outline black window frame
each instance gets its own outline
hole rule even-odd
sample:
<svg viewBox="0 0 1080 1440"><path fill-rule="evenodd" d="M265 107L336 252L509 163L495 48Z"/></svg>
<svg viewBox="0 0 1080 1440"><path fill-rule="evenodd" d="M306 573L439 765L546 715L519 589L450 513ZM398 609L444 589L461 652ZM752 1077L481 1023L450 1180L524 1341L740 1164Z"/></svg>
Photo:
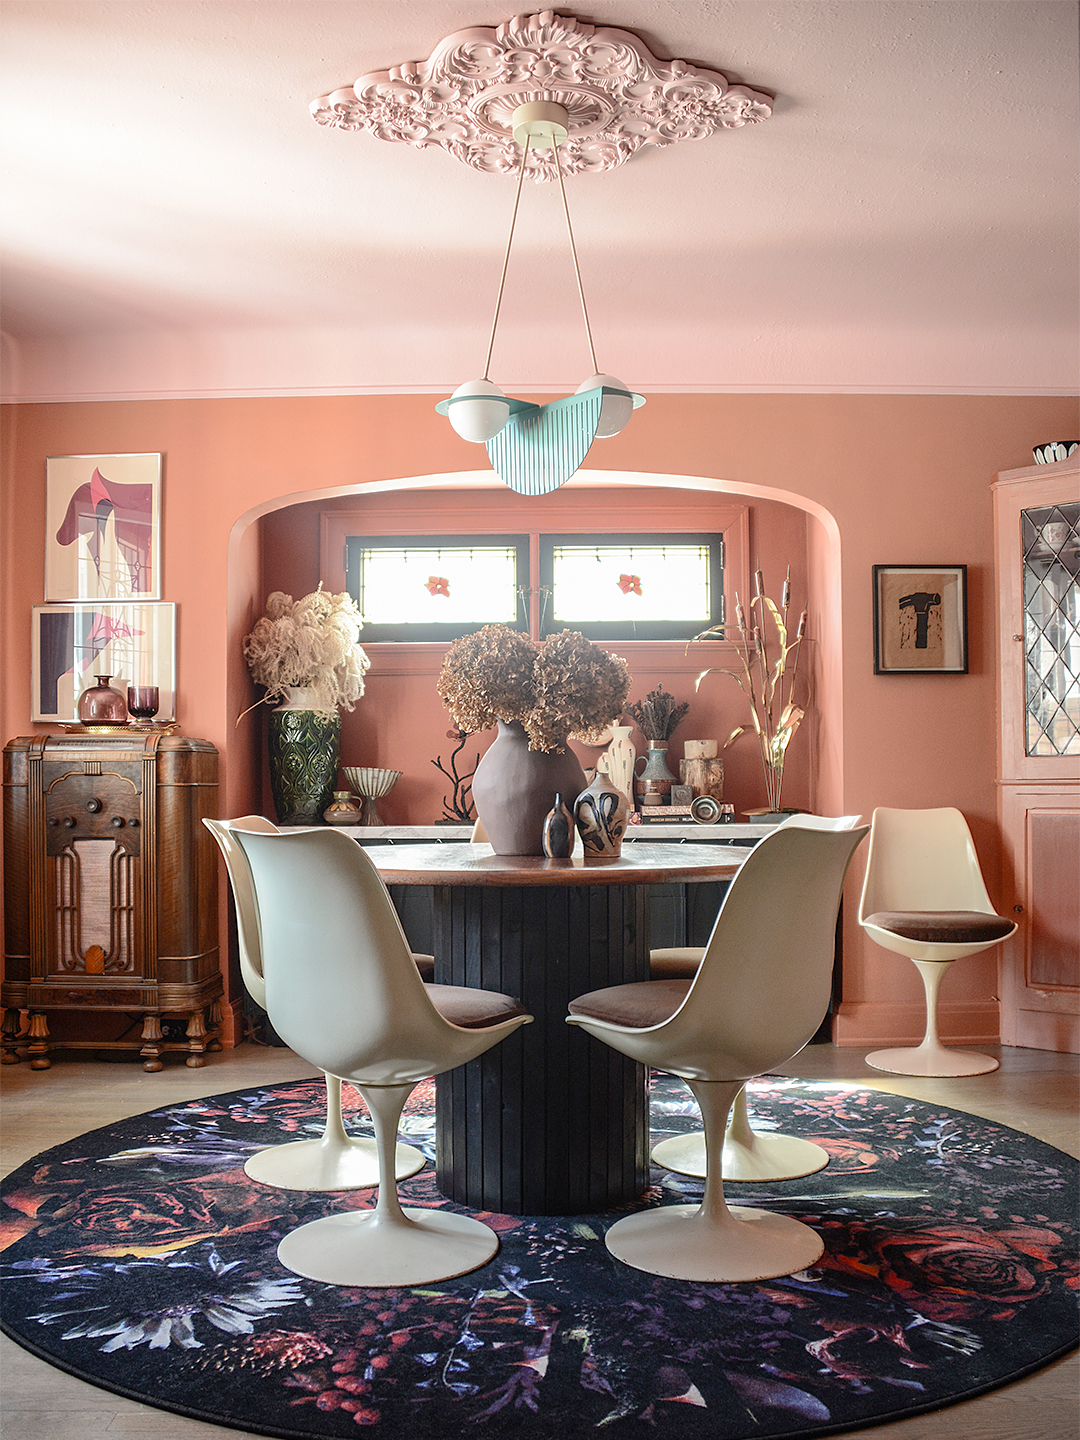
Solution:
<svg viewBox="0 0 1080 1440"><path fill-rule="evenodd" d="M530 535L478 534L422 535L414 533L405 536L369 535L347 535L346 540L345 588L363 611L358 551L392 549L446 549L450 550L500 548L513 549L516 554L516 587L518 599L514 622L475 621L459 623L421 623L377 624L365 622L360 635L361 644L449 642L461 636L473 633L487 623L506 623L512 629L529 633L528 593L530 581Z"/></svg>
<svg viewBox="0 0 1080 1440"><path fill-rule="evenodd" d="M541 533L539 537L539 581L541 592L540 638L567 629L578 630L593 642L687 641L706 630L725 622L724 582L725 544L723 532L668 532L660 534L639 531L625 534ZM554 549L558 547L587 548L593 545L608 548L620 545L657 548L693 545L709 549L709 590L710 616L704 623L693 621L651 621L628 625L623 621L611 622L554 619L553 574Z"/></svg>

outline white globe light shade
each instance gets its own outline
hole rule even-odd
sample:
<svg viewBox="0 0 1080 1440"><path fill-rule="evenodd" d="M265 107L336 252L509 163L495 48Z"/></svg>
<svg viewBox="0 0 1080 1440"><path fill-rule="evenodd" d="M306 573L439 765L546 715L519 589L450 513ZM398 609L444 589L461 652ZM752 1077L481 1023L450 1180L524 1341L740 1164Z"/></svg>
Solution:
<svg viewBox="0 0 1080 1440"><path fill-rule="evenodd" d="M631 417L633 410L633 400L624 383L615 377L607 374L596 374L581 384L575 393L580 394L599 387L606 387L624 392L623 394L608 394L603 398L596 434L596 438L610 438L621 432Z"/></svg>
<svg viewBox="0 0 1080 1440"><path fill-rule="evenodd" d="M480 379L464 383L455 390L448 404L447 415L455 431L465 440L474 443L484 443L493 438L503 429L509 415L509 401L500 388L488 380Z"/></svg>

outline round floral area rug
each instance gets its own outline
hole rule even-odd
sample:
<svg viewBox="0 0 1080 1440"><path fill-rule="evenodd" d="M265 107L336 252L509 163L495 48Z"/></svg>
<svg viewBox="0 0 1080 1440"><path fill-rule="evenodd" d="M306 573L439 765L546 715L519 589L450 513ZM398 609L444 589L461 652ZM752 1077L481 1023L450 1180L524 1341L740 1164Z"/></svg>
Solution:
<svg viewBox="0 0 1080 1440"><path fill-rule="evenodd" d="M371 1206L371 1191L316 1195L270 1189L248 1179L241 1166L253 1149L320 1131L323 1084L303 1082L235 1092L165 1108L93 1132L36 1157L3 1182L2 1328L29 1350L82 1379L144 1403L254 1433L291 1438L354 1436L361 1425L383 1440L438 1440L469 1435L547 1440L699 1440L822 1435L940 1407L1019 1378L1077 1344L1077 1161L1028 1136L960 1112L851 1085L764 1079L749 1088L754 1124L814 1139L831 1154L828 1168L804 1179L766 1185L730 1185L728 1198L795 1216L819 1230L826 1254L812 1270L768 1282L720 1285L667 1281L622 1266L603 1247L604 1229L618 1216L485 1217L501 1235L501 1250L486 1267L461 1278L414 1289L350 1289L310 1282L283 1269L275 1254L280 1237L296 1225L334 1211ZM678 1080L657 1075L652 1088L652 1137L698 1127L694 1101ZM402 1123L407 1139L433 1153L433 1085L417 1089ZM700 1194L700 1184L654 1169L648 1203L679 1203ZM442 1206L431 1166L400 1187L410 1205ZM370 1134L358 1095L345 1086L350 1129Z"/></svg>

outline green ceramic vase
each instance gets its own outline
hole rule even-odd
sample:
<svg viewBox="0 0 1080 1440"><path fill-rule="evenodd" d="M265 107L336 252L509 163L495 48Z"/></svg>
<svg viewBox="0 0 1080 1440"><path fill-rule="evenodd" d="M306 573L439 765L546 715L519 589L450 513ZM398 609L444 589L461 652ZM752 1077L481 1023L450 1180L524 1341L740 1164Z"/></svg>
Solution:
<svg viewBox="0 0 1080 1440"><path fill-rule="evenodd" d="M283 826L320 824L337 786L340 750L341 713L302 708L303 691L294 691L287 704L269 714L269 759L272 795L278 823Z"/></svg>

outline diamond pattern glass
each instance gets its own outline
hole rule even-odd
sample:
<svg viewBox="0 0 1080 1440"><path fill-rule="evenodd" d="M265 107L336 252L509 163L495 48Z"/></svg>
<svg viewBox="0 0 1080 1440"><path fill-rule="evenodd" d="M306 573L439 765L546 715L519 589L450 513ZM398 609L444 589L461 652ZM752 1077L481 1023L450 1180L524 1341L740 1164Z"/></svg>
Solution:
<svg viewBox="0 0 1080 1440"><path fill-rule="evenodd" d="M1024 606L1026 753L1031 756L1080 756L1080 504L1068 504L1021 511L1021 542Z"/></svg>

